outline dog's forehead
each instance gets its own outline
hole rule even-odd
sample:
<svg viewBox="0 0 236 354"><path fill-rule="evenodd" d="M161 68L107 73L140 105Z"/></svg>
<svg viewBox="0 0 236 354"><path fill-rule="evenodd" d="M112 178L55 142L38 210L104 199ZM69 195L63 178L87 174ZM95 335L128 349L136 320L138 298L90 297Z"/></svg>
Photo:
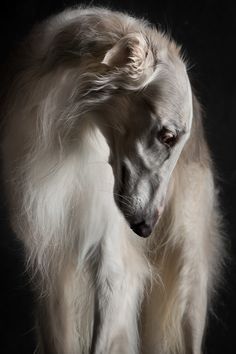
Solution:
<svg viewBox="0 0 236 354"><path fill-rule="evenodd" d="M150 91L148 95L151 99L155 114L161 121L163 125L174 126L181 131L187 131L190 129L192 117L192 97L191 88L187 73L184 64L178 62L177 65L164 65L160 68L155 78L149 86Z"/></svg>

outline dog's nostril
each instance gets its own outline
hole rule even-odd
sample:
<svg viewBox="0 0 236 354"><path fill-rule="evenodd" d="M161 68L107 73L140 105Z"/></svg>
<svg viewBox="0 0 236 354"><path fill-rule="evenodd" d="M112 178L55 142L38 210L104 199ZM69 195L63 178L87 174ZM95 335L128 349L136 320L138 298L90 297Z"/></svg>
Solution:
<svg viewBox="0 0 236 354"><path fill-rule="evenodd" d="M130 228L138 235L142 237L147 237L151 234L152 230L152 227L144 221L141 221L141 222L133 224L130 225Z"/></svg>

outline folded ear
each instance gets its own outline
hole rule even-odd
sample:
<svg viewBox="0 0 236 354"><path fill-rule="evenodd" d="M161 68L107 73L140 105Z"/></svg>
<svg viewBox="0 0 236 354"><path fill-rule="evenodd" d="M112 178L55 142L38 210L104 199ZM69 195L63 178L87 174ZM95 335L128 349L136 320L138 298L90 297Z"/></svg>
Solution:
<svg viewBox="0 0 236 354"><path fill-rule="evenodd" d="M149 76L153 73L154 69L154 56L148 43L145 37L140 33L131 33L122 38L106 53L102 63L110 67L123 69L132 79L138 80L140 79L147 80Z"/></svg>

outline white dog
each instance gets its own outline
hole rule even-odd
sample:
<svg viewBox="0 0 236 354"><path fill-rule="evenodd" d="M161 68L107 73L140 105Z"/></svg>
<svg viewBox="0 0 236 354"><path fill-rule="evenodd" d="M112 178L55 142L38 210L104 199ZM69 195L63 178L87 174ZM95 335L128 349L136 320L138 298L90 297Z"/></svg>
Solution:
<svg viewBox="0 0 236 354"><path fill-rule="evenodd" d="M219 272L221 245L217 199L213 178L212 165L202 128L200 107L192 92L185 66L176 44L146 22L121 13L99 8L79 8L65 11L39 25L21 47L16 57L17 66L12 84L7 94L3 111L5 118L5 130L2 148L5 184L8 196L12 227L25 246L28 267L37 296L38 306L36 319L39 336L37 352L51 354L132 354L136 353L157 354L200 354L209 300Z"/></svg>

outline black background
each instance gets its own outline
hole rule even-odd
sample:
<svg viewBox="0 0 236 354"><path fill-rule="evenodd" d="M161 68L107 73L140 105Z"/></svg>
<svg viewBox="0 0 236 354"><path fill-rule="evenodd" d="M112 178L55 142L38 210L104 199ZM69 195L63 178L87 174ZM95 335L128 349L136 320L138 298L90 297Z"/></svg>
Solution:
<svg viewBox="0 0 236 354"><path fill-rule="evenodd" d="M94 1L86 4L98 5L108 5L112 8L127 11L132 14L144 16L162 29L169 31L177 42L183 44L185 54L189 59L191 69L189 74L203 105L205 112L205 118L204 122L209 143L218 173L218 180L222 209L225 221L225 235L229 256L224 275L224 280L214 305L214 312L209 316L204 353L213 354L236 354L236 332L234 323L236 318L236 241L235 237L236 225L236 136L235 132L236 126L236 49L236 11L233 5L225 1L217 2L213 0L180 2L176 1L145 0L139 1L132 0L122 1ZM0 244L0 280L2 285L0 292L0 352L6 354L28 354L33 353L35 343L33 324L33 298L30 291L29 280L24 272L23 259L23 252L21 246L14 237L8 225L3 192L0 194L0 229L1 233ZM1 50L0 61L1 67L6 62L10 51L30 30L34 24L48 16L76 3L75 1L47 0L4 1L0 2L0 46Z"/></svg>

